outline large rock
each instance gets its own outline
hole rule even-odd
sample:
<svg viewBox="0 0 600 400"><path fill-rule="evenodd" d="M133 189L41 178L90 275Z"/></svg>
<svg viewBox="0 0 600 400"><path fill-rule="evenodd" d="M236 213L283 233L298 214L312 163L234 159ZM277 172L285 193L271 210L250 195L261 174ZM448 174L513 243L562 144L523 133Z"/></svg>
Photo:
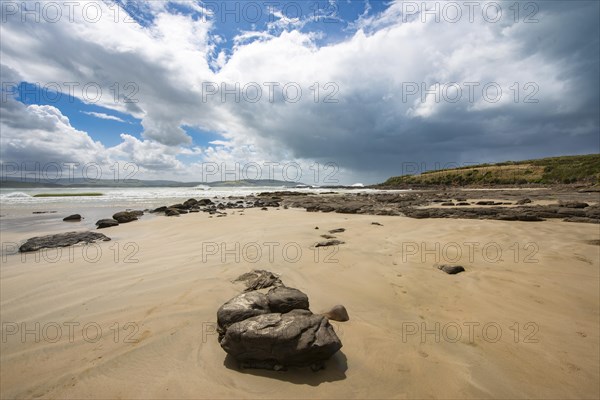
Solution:
<svg viewBox="0 0 600 400"><path fill-rule="evenodd" d="M64 218L63 217L63 221L73 221L78 222L76 221L81 221L82 218L80 214L72 214L74 215L70 215Z"/></svg>
<svg viewBox="0 0 600 400"><path fill-rule="evenodd" d="M281 286L273 288L267 293L268 304L271 311L277 313L286 313L295 309L300 309L309 310L309 303L308 296L299 290L298 289Z"/></svg>
<svg viewBox="0 0 600 400"><path fill-rule="evenodd" d="M231 299L221 306L217 312L217 321L220 340L225 331L228 329L231 324L262 314L266 314L271 312L266 295L256 291L241 294Z"/></svg>
<svg viewBox="0 0 600 400"><path fill-rule="evenodd" d="M35 237L28 239L19 249L20 252L27 252L36 251L43 248L53 248L70 246L82 242L87 244L99 241L110 241L110 238L103 234L95 232L70 232L58 234Z"/></svg>
<svg viewBox="0 0 600 400"><path fill-rule="evenodd" d="M96 222L97 228L100 229L109 227L118 226L119 224L119 222L117 220L113 219L101 219Z"/></svg>
<svg viewBox="0 0 600 400"><path fill-rule="evenodd" d="M318 368L342 347L342 343L335 333L327 318L321 315L316 315L307 310L294 310L286 314L272 313L252 317L233 324L229 327L220 342L222 348L240 362L242 367L251 368L283 369L288 366L295 366L299 367L310 366Z"/></svg>
<svg viewBox="0 0 600 400"><path fill-rule="evenodd" d="M119 223L126 223L137 220L139 214L135 212L129 211L121 211L123 212L118 212L113 215L113 219L117 221Z"/></svg>

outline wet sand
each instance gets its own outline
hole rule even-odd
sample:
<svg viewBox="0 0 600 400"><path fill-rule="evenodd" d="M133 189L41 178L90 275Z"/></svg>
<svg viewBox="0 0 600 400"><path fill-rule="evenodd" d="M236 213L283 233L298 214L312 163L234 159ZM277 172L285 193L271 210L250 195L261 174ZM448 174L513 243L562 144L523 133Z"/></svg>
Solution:
<svg viewBox="0 0 600 400"><path fill-rule="evenodd" d="M300 210L250 209L219 218L200 213L171 218L154 217L102 230L112 241L90 246L3 256L0 280L0 300L2 325L0 394L2 398L522 398L598 398L600 369L599 302L600 232L597 225L553 221L535 222L441 219L415 220L406 217L310 213ZM230 281L253 268L269 269L310 297L312 312L320 312L337 303L347 306L351 321L333 324L344 346L323 371L295 370L284 372L239 369L218 345L215 331L216 309L243 289ZM328 230L341 227L347 230L335 236L346 243L334 248L312 248ZM450 276L433 267L438 262L464 265L466 272ZM32 234L2 231L2 242L18 243Z"/></svg>

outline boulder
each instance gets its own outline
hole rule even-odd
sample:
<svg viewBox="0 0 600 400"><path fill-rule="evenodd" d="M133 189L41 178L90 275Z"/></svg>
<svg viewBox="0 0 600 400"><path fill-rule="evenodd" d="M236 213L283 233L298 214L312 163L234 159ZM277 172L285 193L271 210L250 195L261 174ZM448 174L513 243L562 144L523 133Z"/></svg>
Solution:
<svg viewBox="0 0 600 400"><path fill-rule="evenodd" d="M165 211L165 215L168 216L179 216L181 212L180 211L182 210L179 210L171 208L167 208Z"/></svg>
<svg viewBox="0 0 600 400"><path fill-rule="evenodd" d="M334 305L330 310L323 313L322 314L330 320L332 320L340 322L344 322L349 320L349 316L347 311L345 307L342 305Z"/></svg>
<svg viewBox="0 0 600 400"><path fill-rule="evenodd" d="M311 366L315 369L319 369L323 362L331 357L342 347L342 343L335 333L327 318L321 315L316 315L307 310L294 310L286 314L272 313L255 316L233 324L228 328L220 341L221 347L238 361L243 368L262 368L279 370L291 366L298 367Z"/></svg>
<svg viewBox="0 0 600 400"><path fill-rule="evenodd" d="M83 232L72 232L49 235L30 238L25 243L20 246L19 251L22 252L27 252L36 251L43 248L53 248L70 246L82 242L86 244L93 243L99 241L110 241L111 239L103 234L89 231Z"/></svg>
<svg viewBox="0 0 600 400"><path fill-rule="evenodd" d="M63 217L63 221L81 221L82 218L80 214L72 214L74 215L70 215L64 218Z"/></svg>
<svg viewBox="0 0 600 400"><path fill-rule="evenodd" d="M138 214L134 212L130 211L121 211L123 212L118 212L113 215L113 219L117 221L119 223L126 223L137 220L138 218Z"/></svg>
<svg viewBox="0 0 600 400"><path fill-rule="evenodd" d="M218 330L220 337L234 323L259 315L270 313L268 300L266 295L257 291L250 292L241 294L229 300L218 309L217 314L217 320Z"/></svg>
<svg viewBox="0 0 600 400"><path fill-rule="evenodd" d="M167 207L166 206L162 206L160 207L159 207L151 211L153 213L161 212L165 212L167 209Z"/></svg>
<svg viewBox="0 0 600 400"><path fill-rule="evenodd" d="M117 220L113 219L101 219L96 222L97 228L100 229L109 227L118 226L119 224L119 222Z"/></svg>
<svg viewBox="0 0 600 400"><path fill-rule="evenodd" d="M295 309L300 309L309 310L309 303L308 296L299 290L298 289L281 286L271 289L267 294L268 305L271 312L280 313L286 313Z"/></svg>

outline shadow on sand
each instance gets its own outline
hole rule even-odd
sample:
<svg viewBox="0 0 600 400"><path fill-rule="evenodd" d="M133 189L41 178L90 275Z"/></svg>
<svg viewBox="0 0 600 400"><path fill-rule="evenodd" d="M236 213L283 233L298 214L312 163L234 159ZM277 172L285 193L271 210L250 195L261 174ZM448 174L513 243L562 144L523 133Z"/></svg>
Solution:
<svg viewBox="0 0 600 400"><path fill-rule="evenodd" d="M230 355L225 356L224 366L229 369L242 373L285 381L296 384L303 385L317 386L323 383L343 380L347 377L345 373L348 368L347 359L341 350L337 353L325 362L325 369L314 372L309 368L290 368L286 371L277 371L258 369L246 369L240 368L237 361Z"/></svg>

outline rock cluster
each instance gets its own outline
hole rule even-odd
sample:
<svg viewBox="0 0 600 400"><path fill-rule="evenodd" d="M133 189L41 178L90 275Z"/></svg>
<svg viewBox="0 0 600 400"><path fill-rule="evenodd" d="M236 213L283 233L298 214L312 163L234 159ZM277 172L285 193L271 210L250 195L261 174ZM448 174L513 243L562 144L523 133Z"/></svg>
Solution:
<svg viewBox="0 0 600 400"><path fill-rule="evenodd" d="M310 366L314 371L324 367L324 362L337 352L343 345L330 324L327 315L313 314L309 309L309 300L307 295L297 289L284 286L279 278L273 279L274 274L263 270L256 270L241 276L234 281L246 282L248 291L238 295L226 302L217 310L218 339L221 346L226 352L237 360L241 367L283 370L289 367L303 367ZM336 306L331 314L339 320L347 320L347 313L343 306ZM266 294L252 289L254 287L272 287Z"/></svg>

